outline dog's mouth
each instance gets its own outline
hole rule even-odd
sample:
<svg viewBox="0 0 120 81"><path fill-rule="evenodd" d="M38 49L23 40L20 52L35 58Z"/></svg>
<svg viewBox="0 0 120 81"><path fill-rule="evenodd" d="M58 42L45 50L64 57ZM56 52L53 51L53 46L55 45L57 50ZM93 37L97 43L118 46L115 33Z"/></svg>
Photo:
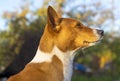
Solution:
<svg viewBox="0 0 120 81"><path fill-rule="evenodd" d="M101 38L95 41L90 42L90 41L85 40L84 39L83 44L88 46L92 46L100 42L101 41L103 37L99 37Z"/></svg>
<svg viewBox="0 0 120 81"><path fill-rule="evenodd" d="M92 46L93 45L99 42L100 40L92 42L90 42L85 40L84 42L83 40L84 45Z"/></svg>

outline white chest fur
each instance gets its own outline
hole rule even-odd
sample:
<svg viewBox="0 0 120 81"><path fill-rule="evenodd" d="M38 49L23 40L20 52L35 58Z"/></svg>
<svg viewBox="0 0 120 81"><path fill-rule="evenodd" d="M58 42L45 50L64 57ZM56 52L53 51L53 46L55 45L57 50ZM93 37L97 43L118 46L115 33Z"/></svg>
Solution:
<svg viewBox="0 0 120 81"><path fill-rule="evenodd" d="M53 55L55 55L60 59L63 64L63 68L64 72L63 71L64 75L64 80L62 81L70 81L71 79L73 68L73 60L75 55L74 53L73 55L74 51L63 52L61 51L55 46L50 54L46 53L43 52L38 49L35 56L31 62L32 63L38 63L47 62L51 62Z"/></svg>

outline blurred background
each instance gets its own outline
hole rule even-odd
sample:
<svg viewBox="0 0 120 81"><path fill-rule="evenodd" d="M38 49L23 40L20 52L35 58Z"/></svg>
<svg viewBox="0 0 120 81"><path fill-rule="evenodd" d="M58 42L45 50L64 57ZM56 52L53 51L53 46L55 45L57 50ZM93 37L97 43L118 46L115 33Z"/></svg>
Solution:
<svg viewBox="0 0 120 81"><path fill-rule="evenodd" d="M105 33L103 40L98 44L89 48L80 50L77 53L76 57L74 61L74 72L73 76L72 81L120 81L120 28L120 0L1 0L0 3L0 73L1 73L0 77L0 81L4 81L1 79L4 77L8 77L12 75L17 73L24 68L25 64L27 64L34 56L38 46L39 40L43 32L43 30L47 20L46 13L47 8L50 4L55 9L62 17L73 18L80 20L83 24L92 28L104 29Z"/></svg>

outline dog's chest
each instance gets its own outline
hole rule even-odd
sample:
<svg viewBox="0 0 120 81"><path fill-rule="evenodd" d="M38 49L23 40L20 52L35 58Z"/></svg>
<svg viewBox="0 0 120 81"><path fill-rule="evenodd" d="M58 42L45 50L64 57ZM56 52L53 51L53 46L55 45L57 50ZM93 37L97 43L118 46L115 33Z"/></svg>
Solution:
<svg viewBox="0 0 120 81"><path fill-rule="evenodd" d="M56 47L54 47L52 52L49 54L42 52L38 49L38 50L35 57L34 58L31 62L32 63L39 63L48 62L52 62L52 59L54 55L58 57L58 59L62 62L63 66L62 65L63 71L63 77L64 77L63 81L70 81L71 79L73 68L73 59L74 57L73 52L66 52L66 53L61 51ZM60 67L62 66L59 66L59 63L58 66Z"/></svg>

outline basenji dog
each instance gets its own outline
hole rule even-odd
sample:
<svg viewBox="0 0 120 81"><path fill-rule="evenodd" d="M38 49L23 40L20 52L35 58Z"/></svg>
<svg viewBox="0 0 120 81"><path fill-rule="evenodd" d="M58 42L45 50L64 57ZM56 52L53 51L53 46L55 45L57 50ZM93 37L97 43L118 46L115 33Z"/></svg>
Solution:
<svg viewBox="0 0 120 81"><path fill-rule="evenodd" d="M103 35L103 30L93 29L83 25L82 23L77 20L70 18L60 18L54 9L50 6L49 6L47 10L47 23L45 27L44 32L41 39L39 44L38 49L35 56L31 62L27 64L23 70L19 73L9 78L7 81L70 81L72 76L73 66L73 61L75 54L75 52L79 49L91 46L95 44L99 41L100 41Z"/></svg>

